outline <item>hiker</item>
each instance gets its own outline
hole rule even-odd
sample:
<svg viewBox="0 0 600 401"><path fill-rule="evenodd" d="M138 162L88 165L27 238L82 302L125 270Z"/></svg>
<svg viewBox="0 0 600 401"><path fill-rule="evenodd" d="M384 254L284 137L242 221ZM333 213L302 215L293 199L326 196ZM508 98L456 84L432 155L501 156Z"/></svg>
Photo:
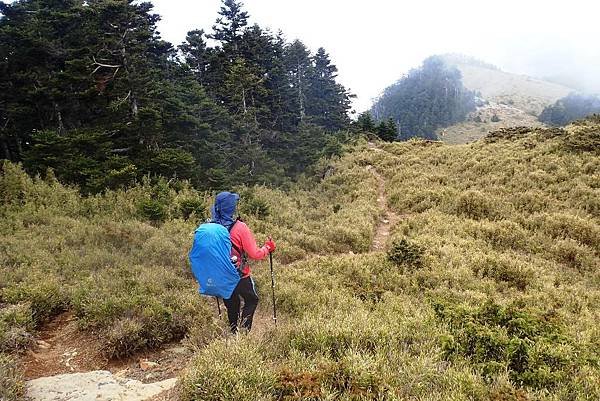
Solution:
<svg viewBox="0 0 600 401"><path fill-rule="evenodd" d="M233 219L239 199L239 194L228 192L221 192L216 197L215 202L211 210L212 222L222 225L229 230L232 247L231 252L231 258L239 270L241 279L235 288L230 298L224 300L232 333L237 333L240 312L241 298L244 302L241 314L241 327L249 331L252 326L253 316L259 300L251 274L248 258L256 260L262 260L275 250L276 246L272 239L268 238L263 247L258 247L253 234L247 225L239 218Z"/></svg>

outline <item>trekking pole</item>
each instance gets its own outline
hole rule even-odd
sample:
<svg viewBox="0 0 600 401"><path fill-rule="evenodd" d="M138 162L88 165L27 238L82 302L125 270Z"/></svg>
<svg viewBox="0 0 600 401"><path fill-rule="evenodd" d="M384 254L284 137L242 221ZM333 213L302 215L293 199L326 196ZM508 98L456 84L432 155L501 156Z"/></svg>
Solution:
<svg viewBox="0 0 600 401"><path fill-rule="evenodd" d="M272 253L273 252L269 253L270 261L271 281L272 291L273 311L273 319L275 324L275 328L277 326L276 305L275 300L274 277L273 264L273 260Z"/></svg>
<svg viewBox="0 0 600 401"><path fill-rule="evenodd" d="M219 320L221 320L222 316L220 302L219 303L219 298L215 296L216 302L217 300L217 305Z"/></svg>

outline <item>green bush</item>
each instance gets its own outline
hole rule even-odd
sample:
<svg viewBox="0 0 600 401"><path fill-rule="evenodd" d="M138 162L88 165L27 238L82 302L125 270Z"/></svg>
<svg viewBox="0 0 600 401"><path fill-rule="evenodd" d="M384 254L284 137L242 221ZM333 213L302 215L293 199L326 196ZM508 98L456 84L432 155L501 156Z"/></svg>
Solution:
<svg viewBox="0 0 600 401"><path fill-rule="evenodd" d="M472 268L475 274L481 277L491 278L497 281L506 283L522 291L526 289L530 285L533 280L534 275L532 271L518 262L513 258L496 255L482 257L478 258L473 261Z"/></svg>
<svg viewBox="0 0 600 401"><path fill-rule="evenodd" d="M403 239L394 242L388 252L388 260L398 266L404 266L415 269L421 268L423 263L424 248L405 239Z"/></svg>
<svg viewBox="0 0 600 401"><path fill-rule="evenodd" d="M270 208L268 202L263 199L259 197L252 191L247 190L241 192L240 197L239 209L238 211L240 215L245 216L249 215L255 217L259 219L264 219L270 215Z"/></svg>
<svg viewBox="0 0 600 401"><path fill-rule="evenodd" d="M456 197L450 210L457 215L467 217L476 220L486 219L493 220L501 217L502 213L501 209L494 199L489 195L477 190L467 190Z"/></svg>
<svg viewBox="0 0 600 401"><path fill-rule="evenodd" d="M32 343L33 336L30 334L35 325L29 304L10 305L0 308L0 352L24 349Z"/></svg>
<svg viewBox="0 0 600 401"><path fill-rule="evenodd" d="M208 217L204 204L203 200L196 198L185 198L178 201L179 210L180 216L186 220L193 216L198 220L202 220Z"/></svg>
<svg viewBox="0 0 600 401"><path fill-rule="evenodd" d="M478 368L482 375L490 380L502 372L507 371L511 380L520 385L535 388L551 388L568 382L575 371L583 367L587 362L581 357L581 352L570 338L565 335L562 321L550 312L545 313L516 306L502 306L490 300L480 307L472 308L435 303L434 308L437 317L449 327L450 335L441 337L445 357L452 360L458 356L466 357Z"/></svg>
<svg viewBox="0 0 600 401"><path fill-rule="evenodd" d="M138 205L138 210L141 217L145 219L149 220L153 222L164 222L168 215L168 211L167 206L163 201L155 199L143 199Z"/></svg>

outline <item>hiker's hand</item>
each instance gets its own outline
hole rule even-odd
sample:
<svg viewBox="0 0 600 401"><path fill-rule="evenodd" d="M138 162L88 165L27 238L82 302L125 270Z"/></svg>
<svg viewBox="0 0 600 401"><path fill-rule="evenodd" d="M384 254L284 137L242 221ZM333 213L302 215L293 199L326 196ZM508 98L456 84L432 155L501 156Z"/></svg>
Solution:
<svg viewBox="0 0 600 401"><path fill-rule="evenodd" d="M274 252L276 248L276 245L273 240L269 237L265 243L265 246L269 252L270 253Z"/></svg>

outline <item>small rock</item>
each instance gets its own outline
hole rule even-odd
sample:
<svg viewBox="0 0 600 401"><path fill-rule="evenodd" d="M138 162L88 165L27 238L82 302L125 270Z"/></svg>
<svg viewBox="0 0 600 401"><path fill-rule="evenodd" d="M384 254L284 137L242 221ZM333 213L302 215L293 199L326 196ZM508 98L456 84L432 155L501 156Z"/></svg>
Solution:
<svg viewBox="0 0 600 401"><path fill-rule="evenodd" d="M37 346L42 349L47 349L51 347L51 343L50 345L48 342L41 340L37 340L36 343Z"/></svg>
<svg viewBox="0 0 600 401"><path fill-rule="evenodd" d="M156 367L159 365L158 363L150 361L143 359L141 359L139 363L140 364L140 368L145 371Z"/></svg>

